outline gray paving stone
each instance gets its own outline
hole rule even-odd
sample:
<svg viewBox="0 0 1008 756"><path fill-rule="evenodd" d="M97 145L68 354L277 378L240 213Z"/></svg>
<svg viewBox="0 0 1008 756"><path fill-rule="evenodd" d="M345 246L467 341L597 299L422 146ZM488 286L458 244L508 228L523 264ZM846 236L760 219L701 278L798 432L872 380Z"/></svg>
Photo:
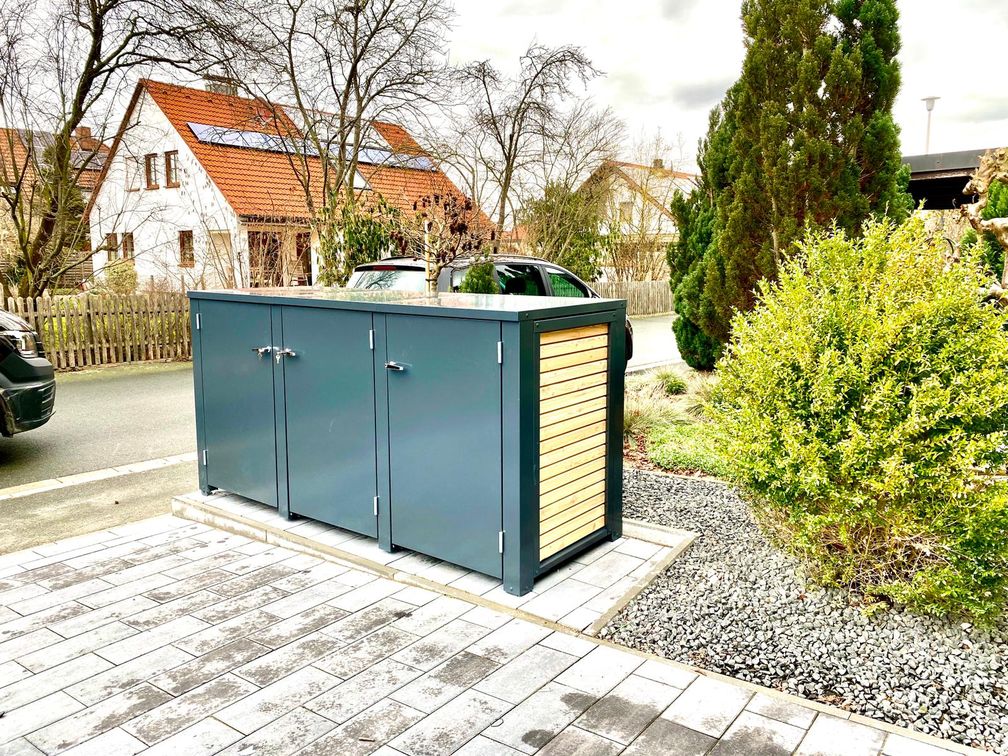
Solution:
<svg viewBox="0 0 1008 756"><path fill-rule="evenodd" d="M332 730L336 724L303 708L297 708L278 718L267 727L262 728L243 738L221 752L219 756L282 756L298 751L298 756L303 756L307 753L300 749L313 743L319 738ZM333 751L329 753L335 754L340 752Z"/></svg>
<svg viewBox="0 0 1008 756"><path fill-rule="evenodd" d="M22 706L61 690L66 687L109 669L112 665L107 661L92 654L88 654L69 661L45 671L23 679L0 690L0 710L8 710Z"/></svg>
<svg viewBox="0 0 1008 756"><path fill-rule="evenodd" d="M419 607L431 602L442 594L416 586L408 586L392 595L394 599Z"/></svg>
<svg viewBox="0 0 1008 756"><path fill-rule="evenodd" d="M126 624L138 630L149 630L159 625L220 601L220 597L212 592L203 590L195 592L167 602L122 619Z"/></svg>
<svg viewBox="0 0 1008 756"><path fill-rule="evenodd" d="M216 753L242 738L242 734L213 718L207 718L144 751L144 756L209 756Z"/></svg>
<svg viewBox="0 0 1008 756"><path fill-rule="evenodd" d="M621 553L630 555L643 560L650 560L662 549L662 545L633 538L626 538L614 551Z"/></svg>
<svg viewBox="0 0 1008 756"><path fill-rule="evenodd" d="M273 564L238 577L216 584L213 589L215 593L228 597L238 596L296 573L295 569L279 564ZM273 587L282 590L280 586L274 584Z"/></svg>
<svg viewBox="0 0 1008 756"><path fill-rule="evenodd" d="M8 661L0 664L0 691L5 687L27 677L31 676L31 672L19 664L15 661ZM3 692L0 692L1 697Z"/></svg>
<svg viewBox="0 0 1008 756"><path fill-rule="evenodd" d="M559 631L555 631L538 643L540 645L570 654L577 657L581 658L599 645L584 638Z"/></svg>
<svg viewBox="0 0 1008 756"><path fill-rule="evenodd" d="M511 748L503 744L488 738L482 735L478 735L456 751L452 756L516 756L523 752ZM392 750L389 756L400 753Z"/></svg>
<svg viewBox="0 0 1008 756"><path fill-rule="evenodd" d="M316 560L317 564L306 568L297 569L291 574L283 578L272 581L271 585L293 594L334 578L348 571L348 567L330 562L320 562ZM281 564L290 566L288 560Z"/></svg>
<svg viewBox="0 0 1008 756"><path fill-rule="evenodd" d="M379 578L377 574L360 568L353 568L346 571L338 576L338 582L354 587L359 587L375 581Z"/></svg>
<svg viewBox="0 0 1008 756"><path fill-rule="evenodd" d="M557 678L557 682L601 698L638 668L644 660L632 654L606 646L600 646L591 651Z"/></svg>
<svg viewBox="0 0 1008 756"><path fill-rule="evenodd" d="M176 734L225 707L259 690L256 686L231 674L224 674L122 724L123 729L148 744L154 744Z"/></svg>
<svg viewBox="0 0 1008 756"><path fill-rule="evenodd" d="M193 612L193 616L213 624L217 624L255 609L262 608L266 605L286 597L286 593L271 586L265 586L229 599L220 600L215 604ZM280 617L281 615L274 611L269 611L275 616Z"/></svg>
<svg viewBox="0 0 1008 756"><path fill-rule="evenodd" d="M285 713L336 687L341 682L338 678L314 667L308 666L276 681L238 702L221 711L216 715L218 719L244 734L248 734L280 717Z"/></svg>
<svg viewBox="0 0 1008 756"><path fill-rule="evenodd" d="M886 737L882 750L883 756L950 756L951 752L937 746L893 733L889 733Z"/></svg>
<svg viewBox="0 0 1008 756"><path fill-rule="evenodd" d="M87 607L74 601L72 601L26 616L21 616L8 609L15 617L0 625L0 643L6 642L31 632L51 625L89 611Z"/></svg>
<svg viewBox="0 0 1008 756"><path fill-rule="evenodd" d="M7 578L0 580L0 596L7 591L31 583L36 583L47 590L54 589L47 581L68 575L75 575L77 571L62 562L58 562L31 570L26 570L18 574L16 578Z"/></svg>
<svg viewBox="0 0 1008 756"><path fill-rule="evenodd" d="M668 707L681 691L668 685L641 677L631 675L593 705L576 721L577 726L623 744L629 744Z"/></svg>
<svg viewBox="0 0 1008 756"><path fill-rule="evenodd" d="M607 588L628 575L643 564L644 560L616 550L612 550L577 573L577 580L603 588Z"/></svg>
<svg viewBox="0 0 1008 756"><path fill-rule="evenodd" d="M514 618L511 615L482 606L477 606L462 615L461 619L486 627L489 630L495 630L506 624Z"/></svg>
<svg viewBox="0 0 1008 756"><path fill-rule="evenodd" d="M462 600L447 596L443 596L414 610L410 615L398 620L393 623L396 628L422 636L427 635L447 624L472 608L472 604Z"/></svg>
<svg viewBox="0 0 1008 756"><path fill-rule="evenodd" d="M686 689L697 677L696 673L682 669L670 663L653 659L649 659L636 669L634 674L643 677L682 689Z"/></svg>
<svg viewBox="0 0 1008 756"><path fill-rule="evenodd" d="M524 651L538 643L551 633L550 629L519 619L515 619L494 631L470 646L467 650L471 652L491 659L499 663L503 664L517 656Z"/></svg>
<svg viewBox="0 0 1008 756"><path fill-rule="evenodd" d="M393 655L393 659L409 666L424 670L430 670L488 633L487 628L467 622L461 619L456 619Z"/></svg>
<svg viewBox="0 0 1008 756"><path fill-rule="evenodd" d="M415 709L429 713L443 705L496 670L499 665L490 659L463 651L391 694L390 697Z"/></svg>
<svg viewBox="0 0 1008 756"><path fill-rule="evenodd" d="M183 639L175 642L178 647L195 655L202 655L231 641L249 635L278 621L277 617L262 610L256 609L215 625L210 626Z"/></svg>
<svg viewBox="0 0 1008 756"><path fill-rule="evenodd" d="M467 690L447 704L421 720L390 742L392 747L410 756L439 756L453 752L481 732L512 707L507 702L473 690Z"/></svg>
<svg viewBox="0 0 1008 756"><path fill-rule="evenodd" d="M515 704L522 701L577 661L577 657L538 645L525 651L493 673L475 686L476 690Z"/></svg>
<svg viewBox="0 0 1008 756"><path fill-rule="evenodd" d="M419 676L421 671L396 662L390 659L386 659L373 665L306 703L305 707L338 723L342 723L386 697L396 690Z"/></svg>
<svg viewBox="0 0 1008 756"><path fill-rule="evenodd" d="M68 639L55 643L37 651L18 657L18 662L33 672L41 672L94 651L115 642L136 634L137 630L118 621L114 621Z"/></svg>
<svg viewBox="0 0 1008 756"><path fill-rule="evenodd" d="M861 724L840 719L826 714L818 714L796 752L797 756L847 756L876 755L882 747L886 733Z"/></svg>
<svg viewBox="0 0 1008 756"><path fill-rule="evenodd" d="M0 744L0 756L44 756L43 752L36 748L23 738L18 738L6 743Z"/></svg>
<svg viewBox="0 0 1008 756"><path fill-rule="evenodd" d="M113 728L64 752L62 756L130 756L144 750L147 746L141 741L118 728Z"/></svg>
<svg viewBox="0 0 1008 756"><path fill-rule="evenodd" d="M150 630L138 633L130 637L99 649L98 654L116 664L120 664L164 645L178 641L208 628L208 623L188 615L171 621Z"/></svg>
<svg viewBox="0 0 1008 756"><path fill-rule="evenodd" d="M185 654L187 660L182 663L165 668L159 673L151 673L150 682L170 694L178 696L269 652L270 649L248 638L242 638L221 646L201 656L195 658L173 646L165 647Z"/></svg>
<svg viewBox="0 0 1008 756"><path fill-rule="evenodd" d="M574 578L568 578L535 597L523 605L522 609L538 616L551 620L558 620L581 606L601 592L601 588L578 580Z"/></svg>
<svg viewBox="0 0 1008 756"><path fill-rule="evenodd" d="M171 578L161 573L155 573L124 584L113 586L101 591L91 592L81 596L78 600L82 603L93 608L99 608L113 604L127 598L142 594L172 582ZM64 590L71 590L78 586L73 586Z"/></svg>
<svg viewBox="0 0 1008 756"><path fill-rule="evenodd" d="M234 670L235 674L262 687L310 664L314 661L335 651L344 644L320 632L317 632L303 637L258 658Z"/></svg>
<svg viewBox="0 0 1008 756"><path fill-rule="evenodd" d="M118 620L158 606L157 602L143 596L132 596L121 601L96 609L91 609L80 604L75 605L81 607L82 611L73 613L67 618L49 624L50 629L68 638L90 631L114 620Z"/></svg>
<svg viewBox="0 0 1008 756"><path fill-rule="evenodd" d="M338 576L334 581L340 584L349 586L350 590L340 594L329 601L333 605L350 612L356 612L401 590L402 585L383 578L378 578L356 570L351 570ZM355 586L354 583L367 577L367 582Z"/></svg>
<svg viewBox="0 0 1008 756"><path fill-rule="evenodd" d="M682 693L661 716L690 728L715 737L721 737L729 725L745 707L753 695L750 691L722 681L700 676Z"/></svg>
<svg viewBox="0 0 1008 756"><path fill-rule="evenodd" d="M363 637L384 626L410 615L417 607L394 598L385 598L334 623L325 629L326 633L346 643L350 643Z"/></svg>
<svg viewBox="0 0 1008 756"><path fill-rule="evenodd" d="M805 730L744 710L734 721L712 751L712 755L723 756L790 756L801 741L805 734Z"/></svg>
<svg viewBox="0 0 1008 756"><path fill-rule="evenodd" d="M151 550L151 553L138 552L128 556L127 561L136 562L132 567L116 572L109 573L102 579L114 585L125 585L153 575L162 573L167 570L186 565L192 560L177 555L177 552L185 549L162 549L160 550ZM165 551L174 550L174 554L162 556Z"/></svg>
<svg viewBox="0 0 1008 756"><path fill-rule="evenodd" d="M256 641L275 648L291 642L303 636L328 627L346 616L346 612L331 606L322 604L275 623L256 635Z"/></svg>
<svg viewBox="0 0 1008 756"><path fill-rule="evenodd" d="M47 753L62 751L82 743L103 733L170 700L170 696L149 684L144 683L111 697L34 732L27 736L28 740Z"/></svg>
<svg viewBox="0 0 1008 756"><path fill-rule="evenodd" d="M384 627L341 649L336 653L318 661L313 665L346 680L351 677L416 641L419 637L393 627Z"/></svg>
<svg viewBox="0 0 1008 756"><path fill-rule="evenodd" d="M284 560L296 553L287 549L275 547L247 557L227 565L226 569L231 572L237 575L242 575L250 573L262 568Z"/></svg>
<svg viewBox="0 0 1008 756"><path fill-rule="evenodd" d="M0 592L0 605L6 606L48 594L48 590L42 586L33 583L29 583L16 586ZM26 612L19 612L20 615Z"/></svg>
<svg viewBox="0 0 1008 756"><path fill-rule="evenodd" d="M593 733L572 726L564 730L538 753L542 756L615 756L623 750L623 746ZM657 753L676 753L673 751L661 751Z"/></svg>
<svg viewBox="0 0 1008 756"><path fill-rule="evenodd" d="M194 657L171 645L167 645L149 652L123 664L112 667L73 684L65 680L65 691L78 700L89 706L132 687L159 674L163 671L185 663Z"/></svg>
<svg viewBox="0 0 1008 756"><path fill-rule="evenodd" d="M756 693L746 707L746 711L752 712L774 720L807 730L816 716L816 711L793 702L784 700L761 693Z"/></svg>
<svg viewBox="0 0 1008 756"><path fill-rule="evenodd" d="M717 739L686 727L670 720L661 717L656 720L623 752L623 756L655 756L655 754L674 754L678 756L704 756L717 743Z"/></svg>
<svg viewBox="0 0 1008 756"><path fill-rule="evenodd" d="M336 753L342 756L365 756L372 753L424 717L424 713L392 700L384 699L362 712L306 748L297 756L329 756Z"/></svg>
<svg viewBox="0 0 1008 756"><path fill-rule="evenodd" d="M67 572L37 581L42 585L50 590L58 590L90 579L102 577L109 573L129 567L130 563L122 559L117 558L99 562L79 569L73 569L62 563L53 566L65 567L69 571Z"/></svg>
<svg viewBox="0 0 1008 756"><path fill-rule="evenodd" d="M3 721L3 738L11 740L23 736L76 712L83 708L82 704L63 692L59 691L40 698L15 709L6 711Z"/></svg>
<svg viewBox="0 0 1008 756"><path fill-rule="evenodd" d="M22 616L5 606L0 606L0 626L12 620L18 619Z"/></svg>
<svg viewBox="0 0 1008 756"><path fill-rule="evenodd" d="M554 683L549 683L506 714L499 723L495 723L483 732L484 736L500 742L520 752L531 754L544 746L592 705L596 700L594 696Z"/></svg>

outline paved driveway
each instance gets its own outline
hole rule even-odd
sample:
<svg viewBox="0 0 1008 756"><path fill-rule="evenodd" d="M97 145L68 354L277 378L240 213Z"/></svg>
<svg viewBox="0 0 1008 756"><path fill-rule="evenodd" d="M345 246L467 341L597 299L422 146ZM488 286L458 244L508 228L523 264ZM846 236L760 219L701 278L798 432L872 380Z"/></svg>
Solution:
<svg viewBox="0 0 1008 756"><path fill-rule="evenodd" d="M165 516L0 557L0 751L9 754L205 754L437 756L593 755L738 754L947 754L942 749L760 689L624 650L494 607L387 579L345 563L327 561Z"/></svg>
<svg viewBox="0 0 1008 756"><path fill-rule="evenodd" d="M674 334L671 327L675 316L669 314L656 316L631 318L634 329L634 355L628 366L628 370L639 370L666 364L683 364L676 343Z"/></svg>

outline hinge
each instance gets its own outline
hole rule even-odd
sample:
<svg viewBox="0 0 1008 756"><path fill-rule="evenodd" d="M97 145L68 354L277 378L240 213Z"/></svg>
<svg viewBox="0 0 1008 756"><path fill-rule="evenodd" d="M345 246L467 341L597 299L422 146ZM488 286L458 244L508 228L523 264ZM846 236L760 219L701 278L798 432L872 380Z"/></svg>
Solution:
<svg viewBox="0 0 1008 756"><path fill-rule="evenodd" d="M503 342L498 340L497 345L497 354L498 364L503 364Z"/></svg>
<svg viewBox="0 0 1008 756"><path fill-rule="evenodd" d="M378 516L379 512L379 497L375 496L373 500L373 511L375 516Z"/></svg>
<svg viewBox="0 0 1008 756"><path fill-rule="evenodd" d="M205 467L207 464L207 449L202 450L202 462Z"/></svg>
<svg viewBox="0 0 1008 756"><path fill-rule="evenodd" d="M375 347L374 335L374 331L372 328L369 332L369 348L373 351Z"/></svg>
<svg viewBox="0 0 1008 756"><path fill-rule="evenodd" d="M195 316L196 329L199 330L201 329L201 314L197 312Z"/></svg>
<svg viewBox="0 0 1008 756"><path fill-rule="evenodd" d="M504 554L504 536L505 534L503 530L499 532L499 553Z"/></svg>

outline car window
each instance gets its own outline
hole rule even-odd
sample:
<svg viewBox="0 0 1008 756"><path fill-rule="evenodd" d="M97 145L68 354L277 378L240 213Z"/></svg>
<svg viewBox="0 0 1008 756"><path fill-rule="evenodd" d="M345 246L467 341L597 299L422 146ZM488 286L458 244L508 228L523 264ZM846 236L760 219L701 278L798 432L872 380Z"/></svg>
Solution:
<svg viewBox="0 0 1008 756"><path fill-rule="evenodd" d="M524 264L510 264L500 263L495 266L497 270L501 292L505 294L542 296L546 295L545 286L536 266Z"/></svg>
<svg viewBox="0 0 1008 756"><path fill-rule="evenodd" d="M426 292L426 278L424 270L404 268L390 268L356 270L351 276L347 284L347 288L375 290L396 290L418 292Z"/></svg>
<svg viewBox="0 0 1008 756"><path fill-rule="evenodd" d="M583 284L567 272L554 269L547 269L547 273L554 296L562 297L585 298L591 297L588 291Z"/></svg>
<svg viewBox="0 0 1008 756"><path fill-rule="evenodd" d="M452 292L459 292L462 283L468 271L468 267L461 268L452 268L450 283Z"/></svg>

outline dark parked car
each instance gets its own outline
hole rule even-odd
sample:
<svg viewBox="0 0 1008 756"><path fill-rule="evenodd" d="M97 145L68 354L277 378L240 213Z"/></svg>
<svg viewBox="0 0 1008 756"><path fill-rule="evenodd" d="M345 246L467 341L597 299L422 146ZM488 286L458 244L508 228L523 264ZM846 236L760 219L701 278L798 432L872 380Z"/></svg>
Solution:
<svg viewBox="0 0 1008 756"><path fill-rule="evenodd" d="M539 258L503 255L494 257L494 277L501 294L551 296L578 298L599 298L599 294L574 274L562 267ZM426 276L424 260L410 257L395 257L357 266L346 285L350 288L377 290L400 290L426 292ZM474 260L467 258L458 260L441 270L437 284L438 291L458 291L465 276ZM631 321L626 319L626 361L630 360L633 353L633 331Z"/></svg>
<svg viewBox="0 0 1008 756"><path fill-rule="evenodd" d="M39 427L48 421L53 412L55 393L54 367L47 359L40 339L27 323L4 310L0 310L0 434L7 436Z"/></svg>

